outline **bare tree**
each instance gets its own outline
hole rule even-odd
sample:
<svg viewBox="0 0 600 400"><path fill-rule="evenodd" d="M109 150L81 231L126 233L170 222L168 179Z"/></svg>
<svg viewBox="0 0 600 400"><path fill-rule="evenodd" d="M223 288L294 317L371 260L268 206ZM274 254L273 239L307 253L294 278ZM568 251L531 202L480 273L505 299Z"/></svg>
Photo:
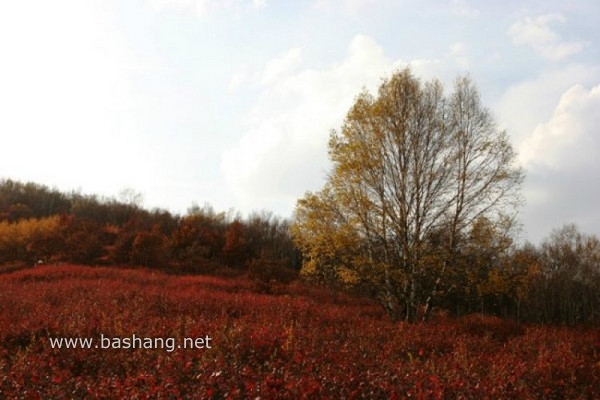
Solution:
<svg viewBox="0 0 600 400"><path fill-rule="evenodd" d="M538 294L543 300L543 310L538 310L544 321L566 324L588 323L600 321L600 295L597 288L600 283L600 241L597 236L581 233L575 225L570 224L554 230L543 242L540 249L542 263L541 278L536 282L539 287Z"/></svg>

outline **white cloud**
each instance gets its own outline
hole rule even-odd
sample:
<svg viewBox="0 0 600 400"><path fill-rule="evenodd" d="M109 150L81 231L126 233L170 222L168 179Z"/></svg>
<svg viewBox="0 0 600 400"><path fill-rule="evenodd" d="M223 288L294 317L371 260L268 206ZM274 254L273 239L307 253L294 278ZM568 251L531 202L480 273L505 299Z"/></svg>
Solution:
<svg viewBox="0 0 600 400"><path fill-rule="evenodd" d="M508 87L500 99L492 108L498 116L498 121L503 129L507 129L513 140L514 144L518 147L529 137L540 123L550 119L558 102L563 93L576 84L587 86L594 86L600 79L600 67L594 66L573 64L563 68L549 70L542 73L534 79L518 82Z"/></svg>
<svg viewBox="0 0 600 400"><path fill-rule="evenodd" d="M350 43L346 60L323 69L305 69L292 73L301 59L300 49L293 49L267 64L262 75L262 80L270 85L265 86L261 98L245 119L246 129L238 145L223 154L222 167L227 183L240 200L242 210L269 208L289 215L296 199L307 190L318 190L322 184L327 167L327 143L330 130L338 128L356 96L364 86L373 91L377 87L382 77L389 73L397 65L385 56L381 47L372 39L359 34Z"/></svg>
<svg viewBox="0 0 600 400"><path fill-rule="evenodd" d="M265 0L252 0L252 4L255 9L258 9L263 8L267 6L267 1Z"/></svg>
<svg viewBox="0 0 600 400"><path fill-rule="evenodd" d="M600 123L600 84L588 89L578 83L565 91L557 104L551 117L545 122L538 125L533 132L520 147L520 158L528 173L525 192L528 203L523 218L528 235L532 240L538 240L547 235L551 229L572 222L578 224L583 231L594 231L600 224L600 211L597 206L597 200L600 196L600 185L597 178L600 174L600 136L598 130Z"/></svg>
<svg viewBox="0 0 600 400"><path fill-rule="evenodd" d="M233 12L237 14L246 10L252 9L256 10L265 8L267 4L267 0L147 0L151 6L153 8L157 10L169 9L170 8L193 11L198 17L203 18L208 16L218 11L224 11Z"/></svg>
<svg viewBox="0 0 600 400"><path fill-rule="evenodd" d="M546 14L533 19L529 17L515 23L510 28L509 33L516 44L523 44L535 46L551 44L556 42L561 38L548 26L551 22L556 21L564 23L566 18L559 14Z"/></svg>
<svg viewBox="0 0 600 400"><path fill-rule="evenodd" d="M315 7L320 8L339 5L347 12L351 14L355 15L362 10L371 5L375 5L379 0L316 0L315 4L314 2Z"/></svg>
<svg viewBox="0 0 600 400"><path fill-rule="evenodd" d="M579 52L584 48L584 42L579 41L569 42L562 41L561 36L549 27L553 23L566 23L566 18L561 14L546 14L533 18L527 17L514 23L507 32L515 44L520 45L526 45L532 47L538 54L547 59L553 61L559 61Z"/></svg>
<svg viewBox="0 0 600 400"><path fill-rule="evenodd" d="M468 55L468 51L469 49L467 43L463 42L457 42L450 46L448 57L455 60L455 61L460 68L467 70L470 66Z"/></svg>
<svg viewBox="0 0 600 400"><path fill-rule="evenodd" d="M242 65L233 75L230 79L228 87L231 92L236 90L245 83L248 79L249 74L249 70L247 65Z"/></svg>
<svg viewBox="0 0 600 400"><path fill-rule="evenodd" d="M267 63L264 70L261 83L265 85L270 85L287 76L293 72L298 67L299 67L302 61L302 52L300 48L293 48L280 57L272 60Z"/></svg>
<svg viewBox="0 0 600 400"><path fill-rule="evenodd" d="M408 64L387 57L379 44L367 35L356 35L349 45L346 59L322 69L300 69L301 49L293 49L267 63L262 73L254 77L262 86L262 94L258 102L244 118L245 129L237 145L226 152L222 159L222 170L230 190L236 194L242 211L266 208L285 215L291 212L296 200L307 190L319 190L329 167L327 152L327 143L331 129L338 129L357 95L364 88L374 93L384 77ZM454 59L450 57L442 60L414 60L409 63L414 73L424 79L441 78L443 82L452 82L456 68ZM458 45L457 50L464 51L464 45Z"/></svg>
<svg viewBox="0 0 600 400"><path fill-rule="evenodd" d="M380 45L369 36L356 35L349 45L346 59L322 69L300 69L302 49L293 49L267 63L261 74L246 74L246 80L257 80L263 92L258 102L244 118L245 129L238 144L225 153L222 159L222 170L230 190L237 195L241 210L245 211L264 208L272 209L281 214L289 214L296 200L307 190L319 190L329 167L327 155L327 143L331 129L338 129L357 95L364 87L374 94L382 80L396 70L410 64L414 73L423 79L439 78L445 84L451 83L461 67L458 62L467 50L465 43L458 43L451 50L448 56L440 60L413 60L408 63L388 58ZM238 81L235 75L231 82Z"/></svg>
<svg viewBox="0 0 600 400"><path fill-rule="evenodd" d="M452 0L452 4L454 8L454 13L461 16L471 17L475 17L479 15L479 11L471 7L467 4L466 0Z"/></svg>
<svg viewBox="0 0 600 400"><path fill-rule="evenodd" d="M537 126L532 135L523 142L520 149L520 157L522 164L528 167L567 171L584 171L596 163L600 166L600 136L597 131L600 124L600 85L596 86L589 91L579 84L567 90L562 96L550 120Z"/></svg>
<svg viewBox="0 0 600 400"><path fill-rule="evenodd" d="M517 83L509 87L501 98L492 108L498 117L499 128L507 130L518 153L520 162L525 168L527 177L523 189L527 204L522 211L525 237L537 243L554 228L568 222L575 222L584 230L599 234L600 218L595 199L600 198L600 186L595 183L600 172L600 156L600 138L596 127L600 124L596 115L600 105L598 101L600 77L600 66L571 64L565 67L551 69L530 80Z"/></svg>

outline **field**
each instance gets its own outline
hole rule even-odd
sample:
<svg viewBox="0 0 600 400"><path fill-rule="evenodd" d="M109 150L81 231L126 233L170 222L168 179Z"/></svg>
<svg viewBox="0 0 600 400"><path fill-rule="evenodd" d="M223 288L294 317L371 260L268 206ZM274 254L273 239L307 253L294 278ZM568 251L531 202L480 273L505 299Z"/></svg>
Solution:
<svg viewBox="0 0 600 400"><path fill-rule="evenodd" d="M457 320L441 318L426 324L391 323L377 305L368 300L292 282L268 295L258 293L247 279L192 276L173 276L142 269L98 268L75 266L44 266L0 274L0 399L96 399L261 398L329 399L381 398L468 399L491 398L546 399L600 399L600 328L573 328L530 326L474 315ZM93 338L91 348L57 348L57 339ZM195 339L196 348L183 348L185 338Z"/></svg>

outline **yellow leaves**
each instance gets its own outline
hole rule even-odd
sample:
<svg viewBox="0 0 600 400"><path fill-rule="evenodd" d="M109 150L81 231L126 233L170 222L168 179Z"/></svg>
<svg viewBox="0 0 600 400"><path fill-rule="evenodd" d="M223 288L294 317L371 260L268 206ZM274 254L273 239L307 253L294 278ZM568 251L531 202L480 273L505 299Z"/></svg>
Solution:
<svg viewBox="0 0 600 400"><path fill-rule="evenodd" d="M347 284L353 285L359 283L360 279L359 275L354 271L346 267L342 267L337 270L337 275L340 282Z"/></svg>
<svg viewBox="0 0 600 400"><path fill-rule="evenodd" d="M406 68L383 80L376 97L363 91L356 99L339 132L332 132L329 142L329 154L333 167L322 192L307 195L297 203L293 235L305 258L306 271L322 273L326 270L334 278L345 282L372 281L403 303L408 295L411 304L440 292L442 287L468 286L465 290L476 291L479 284L504 289L504 277L494 276L487 282L487 271L497 266L512 243L508 234L511 223L504 226L501 215L505 208L518 188L521 172L513 168L514 155L505 135L497 130L489 112L481 106L476 87L467 76L457 80L454 93L446 96L440 81L422 82ZM400 271L402 276L391 278L391 271ZM461 259L454 259L462 252Z"/></svg>
<svg viewBox="0 0 600 400"><path fill-rule="evenodd" d="M497 222L484 217L480 217L473 222L469 238L470 246L478 248L488 253L496 254L500 254L510 247L512 244L512 240L507 233L512 226L512 221L500 218Z"/></svg>
<svg viewBox="0 0 600 400"><path fill-rule="evenodd" d="M46 237L57 230L60 226L60 216L54 216L52 217L38 219L32 218L12 223L6 221L0 222L0 245L23 246L31 241Z"/></svg>
<svg viewBox="0 0 600 400"><path fill-rule="evenodd" d="M30 255L37 257L41 256L36 251L37 246L35 245L55 235L60 228L60 216L47 217L49 218L38 219L32 218L12 223L6 221L0 222L0 255L7 257L4 261L22 260L28 253L34 253Z"/></svg>
<svg viewBox="0 0 600 400"><path fill-rule="evenodd" d="M318 265L316 261L317 260L311 259L309 260L304 262L302 266L302 268L300 272L301 276L308 277L312 277L317 275L318 273Z"/></svg>
<svg viewBox="0 0 600 400"><path fill-rule="evenodd" d="M488 274L488 279L485 286L484 290L482 294L505 294L509 293L510 285L511 280L509 276L501 270L493 269Z"/></svg>
<svg viewBox="0 0 600 400"><path fill-rule="evenodd" d="M355 227L351 220L345 216L340 207L339 201L333 197L333 188L329 184L318 194L309 193L297 203L295 220L291 227L291 231L296 245L300 248L304 257L304 261L301 274L305 276L327 279L335 279L349 284L357 282L359 276L354 271L360 256L361 240Z"/></svg>

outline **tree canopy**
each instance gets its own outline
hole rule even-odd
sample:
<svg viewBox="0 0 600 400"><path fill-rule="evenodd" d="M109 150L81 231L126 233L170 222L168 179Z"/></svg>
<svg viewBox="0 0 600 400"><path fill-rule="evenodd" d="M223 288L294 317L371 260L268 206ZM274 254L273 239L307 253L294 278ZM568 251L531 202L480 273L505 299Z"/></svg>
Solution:
<svg viewBox="0 0 600 400"><path fill-rule="evenodd" d="M455 262L471 231L484 222L495 235L507 235L513 225L517 207L521 200L519 189L525 173L516 165L516 157L506 132L498 129L489 110L482 105L477 87L467 75L456 79L452 93L446 94L440 81L422 82L408 68L383 81L376 96L364 91L358 95L339 132L333 131L328 142L332 169L321 192L307 194L297 202L293 231L296 243L304 254L303 273L324 280L338 280L366 286L377 297L392 318L414 320L421 306L426 310L455 287L451 277L456 276L459 263Z"/></svg>

